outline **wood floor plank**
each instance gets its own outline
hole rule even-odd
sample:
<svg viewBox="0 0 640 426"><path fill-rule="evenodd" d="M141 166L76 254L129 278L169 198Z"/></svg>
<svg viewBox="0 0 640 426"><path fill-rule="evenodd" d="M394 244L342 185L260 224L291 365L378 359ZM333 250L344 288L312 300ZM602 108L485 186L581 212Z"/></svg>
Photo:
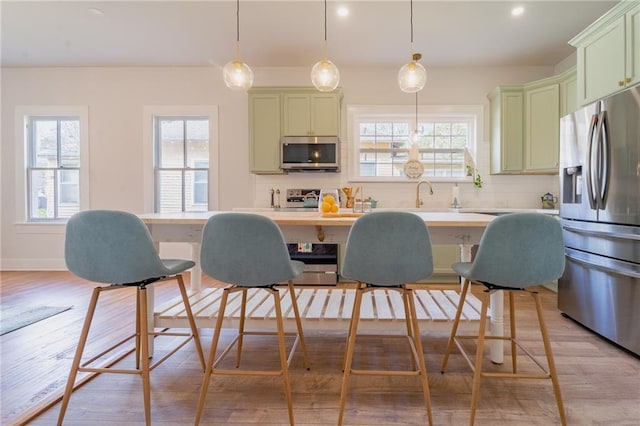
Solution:
<svg viewBox="0 0 640 426"><path fill-rule="evenodd" d="M0 337L1 353L1 425L15 425L21 417L64 386L93 285L64 272L1 272L1 302L74 305L71 310ZM553 348L569 425L637 425L640 417L640 360L614 346L559 314L555 293L541 288L543 307ZM290 371L296 425L336 425L340 395L341 371L346 340L344 331L307 334L311 371L304 368L300 349L295 353ZM289 424L280 378L216 377L212 379L202 424L271 425ZM357 377L352 381L345 416L345 424L376 425L422 425L426 421L419 382L414 378ZM542 425L559 424L551 384L544 381L485 380L481 386L476 425ZM135 375L101 375L76 391L71 398L65 425L144 424L140 378ZM153 424L162 426L192 424L202 379L202 372L194 347L190 343L151 373ZM459 352L452 353L446 375L438 374L449 333L421 328L431 391L434 422L439 425L467 424L471 391L471 373ZM107 293L96 315L96 328L89 339L89 348L95 350L132 331L135 296L131 288ZM403 339L369 337L357 342L354 362L372 368L411 365ZM543 353L530 296L516 299L519 337L530 350L542 359ZM242 363L261 365L278 362L276 341L269 337L245 338ZM164 282L156 286L156 296L161 304L178 296L174 283ZM29 423L36 426L55 424L59 408L57 404ZM351 305L340 295L327 301L327 307L345 304L350 316ZM206 354L211 340L211 329L201 329L201 338ZM171 346L173 338L157 339L157 348L160 352ZM498 371L509 366L508 348L504 365L498 366L488 362L487 367ZM221 344L230 342L234 334L231 330L223 330ZM220 285L205 278L202 285L206 289ZM122 363L133 362L129 356Z"/></svg>

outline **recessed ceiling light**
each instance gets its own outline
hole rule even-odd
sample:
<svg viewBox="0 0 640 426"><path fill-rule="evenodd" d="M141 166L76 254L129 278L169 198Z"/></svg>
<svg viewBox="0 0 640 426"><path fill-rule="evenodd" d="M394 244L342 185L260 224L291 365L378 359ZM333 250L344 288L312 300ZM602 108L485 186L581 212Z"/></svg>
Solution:
<svg viewBox="0 0 640 426"><path fill-rule="evenodd" d="M519 16L523 14L524 12L524 7L520 6L516 6L518 7L514 7L511 11L512 16Z"/></svg>
<svg viewBox="0 0 640 426"><path fill-rule="evenodd" d="M343 17L345 17L349 15L349 10L346 6L342 6L338 8L337 11L338 16Z"/></svg>

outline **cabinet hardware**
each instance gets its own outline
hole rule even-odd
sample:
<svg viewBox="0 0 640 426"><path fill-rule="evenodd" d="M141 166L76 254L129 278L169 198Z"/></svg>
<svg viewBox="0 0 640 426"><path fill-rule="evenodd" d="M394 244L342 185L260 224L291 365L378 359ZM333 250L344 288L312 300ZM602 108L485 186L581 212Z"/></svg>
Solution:
<svg viewBox="0 0 640 426"><path fill-rule="evenodd" d="M626 83L631 83L632 79L631 77L626 77L625 80Z"/></svg>
<svg viewBox="0 0 640 426"><path fill-rule="evenodd" d="M624 82L625 81L621 80L619 81L618 82L618 86L620 87L624 86Z"/></svg>

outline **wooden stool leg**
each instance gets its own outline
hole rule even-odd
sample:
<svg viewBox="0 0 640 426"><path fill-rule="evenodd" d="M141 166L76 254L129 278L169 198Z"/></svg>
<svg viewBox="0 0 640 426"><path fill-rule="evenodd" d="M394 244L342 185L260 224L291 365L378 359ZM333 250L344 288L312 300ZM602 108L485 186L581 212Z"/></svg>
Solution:
<svg viewBox="0 0 640 426"><path fill-rule="evenodd" d="M486 327L487 313L489 301L490 291L486 290L482 294L482 302L480 322L478 336L476 356L475 361L472 391L470 415L470 425L474 425L478 396L479 398L480 382L482 371L483 356Z"/></svg>
<svg viewBox="0 0 640 426"><path fill-rule="evenodd" d="M363 290L359 285L357 289L353 308L350 328L347 343L343 379L341 390L341 394L338 423L338 426L342 425L343 418L350 378L357 331L359 321Z"/></svg>
<svg viewBox="0 0 640 426"><path fill-rule="evenodd" d="M196 349L203 371L205 370L205 362L203 350L201 344L200 338L195 320L190 304L184 283L182 275L176 276L187 316L188 321L190 326Z"/></svg>
<svg viewBox="0 0 640 426"><path fill-rule="evenodd" d="M62 399L61 406L58 418L57 424L61 425L63 421L73 389L82 358L88 335L99 297L101 290L100 286L93 290L92 295L78 343L70 372Z"/></svg>
<svg viewBox="0 0 640 426"><path fill-rule="evenodd" d="M141 329L140 318L137 314L141 310L140 301L140 292L136 290L136 309L135 332L135 369L140 371L141 351L140 341L141 337Z"/></svg>
<svg viewBox="0 0 640 426"><path fill-rule="evenodd" d="M532 295L535 301L536 309L547 360L548 364L549 372L552 383L557 405L559 413L562 426L566 426L566 418L558 379L551 346L545 321L544 322L542 306L538 292L533 292Z"/></svg>
<svg viewBox="0 0 640 426"><path fill-rule="evenodd" d="M294 425L293 409L292 404L291 386L288 371L287 352L285 344L284 328L282 314L280 296L279 292L276 290L270 289L274 297L274 303L275 307L278 336L279 351L280 357L282 378L284 387L284 391L287 402L290 425Z"/></svg>
<svg viewBox="0 0 640 426"><path fill-rule="evenodd" d="M430 395L427 372L420 332L417 318L413 291L405 288L402 292L407 295L407 299L409 307L409 311L404 314L410 316L412 323L414 347L415 347L417 354L418 362L423 390L424 399L427 411L429 425L433 424Z"/></svg>
<svg viewBox="0 0 640 426"><path fill-rule="evenodd" d="M348 330L346 346L345 351L345 355L343 359L343 367L342 371L344 372L346 368L346 356L348 344L354 324L354 320L355 321L359 320L354 318L353 314L349 322L349 330ZM359 289L365 286L362 282L358 282L356 286L356 296L358 293ZM352 312L355 307L355 299L354 301L354 308L352 308Z"/></svg>
<svg viewBox="0 0 640 426"><path fill-rule="evenodd" d="M207 362L201 390L195 417L195 425L198 425L200 422L205 403L209 385L215 360L215 356L220 335L222 325L227 303L229 291L229 288L224 288L219 310L218 311L218 315Z"/></svg>
<svg viewBox="0 0 640 426"><path fill-rule="evenodd" d="M294 289L293 280L289 280L288 285L288 290L292 300L292 305L294 312L298 335L298 338L300 342L303 354L303 363L306 369L310 371L309 359L306 344L303 331L297 300Z"/></svg>
<svg viewBox="0 0 640 426"><path fill-rule="evenodd" d="M470 286L470 280L466 279L465 280L460 297L454 321L452 327L451 335L450 336L445 353L441 367L441 373L444 373L448 362L448 358L454 345L455 339L457 335L457 331L463 308L466 296Z"/></svg>
<svg viewBox="0 0 640 426"><path fill-rule="evenodd" d="M405 288L400 289L402 296L405 315L405 322L407 331L407 335L409 339L413 341L414 331L411 319L411 315L409 315L410 309L408 302L409 297L413 297L413 293L409 294L409 291ZM415 359L413 351L410 351L411 355L412 369L415 370L419 367L416 364L416 359Z"/></svg>
<svg viewBox="0 0 640 426"><path fill-rule="evenodd" d="M247 290L245 287L241 292L241 309L239 325L238 331L237 348L236 364L236 368L239 368L241 358L241 354L243 345L245 325L246 306L247 298Z"/></svg>
<svg viewBox="0 0 640 426"><path fill-rule="evenodd" d="M143 396L146 425L151 426L151 409L150 394L149 343L149 335L147 315L148 311L147 306L147 294L145 287L139 287L138 290L140 302L140 309L138 313L138 316L140 320L140 327L141 331L140 336L141 358L141 371L143 390Z"/></svg>
<svg viewBox="0 0 640 426"><path fill-rule="evenodd" d="M509 297L509 305L510 327L510 339L511 347L512 367L512 371L515 375L517 372L517 347L515 342L516 336L516 326L515 315L514 298L514 294L512 291L508 291Z"/></svg>

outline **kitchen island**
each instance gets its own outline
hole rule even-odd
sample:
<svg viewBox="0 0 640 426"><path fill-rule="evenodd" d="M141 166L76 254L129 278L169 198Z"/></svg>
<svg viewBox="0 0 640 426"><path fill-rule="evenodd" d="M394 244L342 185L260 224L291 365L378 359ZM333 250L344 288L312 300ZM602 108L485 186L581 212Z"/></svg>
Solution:
<svg viewBox="0 0 640 426"><path fill-rule="evenodd" d="M317 211L307 212L261 211L252 213L268 217L277 223L288 242L322 242L345 243L350 228L357 218L351 215L331 217L323 217ZM202 229L209 217L223 212L148 214L139 215L148 227L155 242L183 242L190 243L192 248L192 258L197 262L192 271L191 292L197 298L205 293L201 288L200 245ZM432 244L456 244L461 247L460 260L465 261L471 260L471 246L478 244L486 226L496 217L487 214L456 212L412 212L422 218L429 228ZM502 292L494 292L491 297L491 335L503 335L503 299ZM493 362L501 363L503 359L502 341L492 341L491 358ZM170 314L166 314L167 310L154 315L154 325L170 325L171 321L162 324L162 318L172 317L176 318L180 315L169 307ZM207 315L209 319L214 319L215 313L209 311ZM205 295L198 300L205 299L210 295Z"/></svg>

